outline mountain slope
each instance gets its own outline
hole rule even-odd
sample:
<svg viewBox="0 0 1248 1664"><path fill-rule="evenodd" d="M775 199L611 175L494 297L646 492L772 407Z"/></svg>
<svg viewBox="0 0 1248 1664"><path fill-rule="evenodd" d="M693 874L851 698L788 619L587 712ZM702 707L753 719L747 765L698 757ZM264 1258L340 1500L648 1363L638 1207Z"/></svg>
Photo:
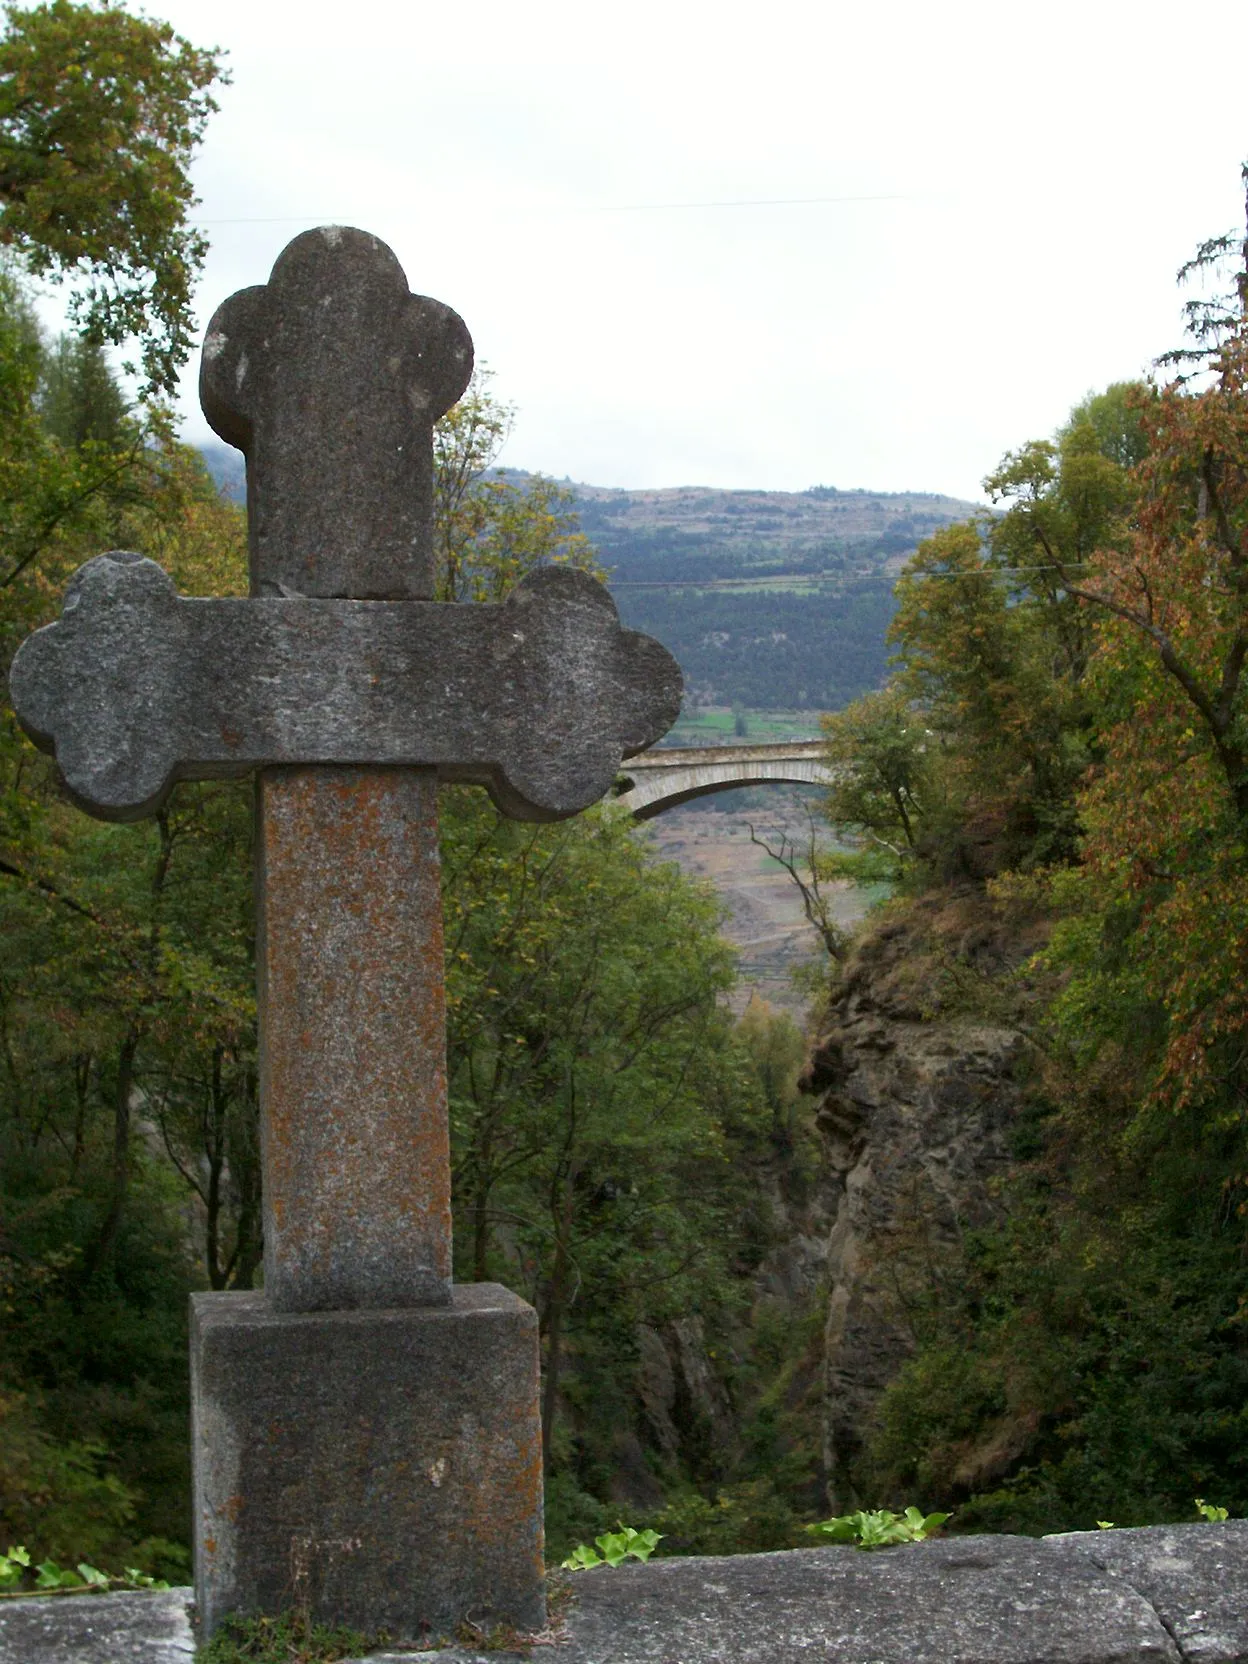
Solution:
<svg viewBox="0 0 1248 1664"><path fill-rule="evenodd" d="M582 528L599 550L624 622L659 638L675 654L686 676L686 705L739 705L756 710L816 711L837 708L882 681L886 668L885 634L893 611L892 586L896 573L920 540L944 525L976 512L978 504L928 493L879 493L822 486L798 493L690 487L624 490L565 482L576 498ZM201 447L206 464L223 491L237 501L246 497L242 457L230 447L212 442ZM522 490L532 475L506 469L502 476Z"/></svg>
<svg viewBox="0 0 1248 1664"><path fill-rule="evenodd" d="M820 487L804 492L720 491L702 488L626 492L576 485L581 524L611 570L611 586L626 622L659 638L674 652L686 676L687 704L738 704L755 709L821 710L838 708L884 679L894 576L920 540L944 525L974 513L978 505L952 498L918 493L885 494Z"/></svg>
<svg viewBox="0 0 1248 1664"><path fill-rule="evenodd" d="M887 494L818 487L799 493L699 488L623 491L577 484L571 487L577 497L583 530L599 547L619 578L642 581L774 578L782 574L821 576L867 574L912 550L919 540L943 525L972 513L976 505L952 498L920 493Z"/></svg>

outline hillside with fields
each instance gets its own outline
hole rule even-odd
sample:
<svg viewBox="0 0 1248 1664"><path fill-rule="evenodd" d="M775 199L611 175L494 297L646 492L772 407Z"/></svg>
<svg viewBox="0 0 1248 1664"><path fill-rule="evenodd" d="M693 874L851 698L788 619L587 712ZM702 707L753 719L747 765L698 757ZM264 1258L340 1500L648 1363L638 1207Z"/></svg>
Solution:
<svg viewBox="0 0 1248 1664"><path fill-rule="evenodd" d="M819 486L797 493L688 487L629 491L564 482L575 495L581 525L609 570L611 587L625 621L665 642L686 674L686 717L703 707L743 707L753 712L837 709L884 679L894 577L923 538L978 511L979 504L926 493L884 493ZM507 476L520 485L526 477L516 472Z"/></svg>
<svg viewBox="0 0 1248 1664"><path fill-rule="evenodd" d="M893 494L819 486L797 493L688 487L626 491L573 483L583 529L607 559L632 580L679 582L712 578L749 581L781 573L820 578L873 575L890 559L896 564L924 537L948 522L965 517L977 506L951 497L921 493Z"/></svg>
<svg viewBox="0 0 1248 1664"><path fill-rule="evenodd" d="M839 708L884 678L894 576L924 537L977 511L978 505L952 497L922 493L884 493L819 486L797 493L691 487L625 490L564 481L575 502L582 530L598 549L625 622L662 640L676 656L686 676L686 718L705 708L808 712ZM241 455L215 442L201 447L205 460L223 492L237 502L246 494ZM535 476L505 469L500 476L522 491Z"/></svg>

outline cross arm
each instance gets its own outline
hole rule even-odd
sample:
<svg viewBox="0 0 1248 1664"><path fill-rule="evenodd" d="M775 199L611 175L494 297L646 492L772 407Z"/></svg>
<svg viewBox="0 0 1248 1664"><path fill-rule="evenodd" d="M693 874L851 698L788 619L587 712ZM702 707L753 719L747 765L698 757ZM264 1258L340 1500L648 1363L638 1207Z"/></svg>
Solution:
<svg viewBox="0 0 1248 1664"><path fill-rule="evenodd" d="M135 554L97 556L78 571L67 592L62 619L27 639L13 663L10 681L15 710L30 737L55 756L69 791L81 807L101 818L130 821L156 812L176 780L237 776L265 766L300 763L433 766L443 779L484 784L505 814L548 821L572 815L608 793L622 758L651 745L675 720L681 700L680 668L659 642L621 627L614 603L601 583L573 569L550 567L533 572L501 606L301 598L203 599L181 597L160 566Z"/></svg>

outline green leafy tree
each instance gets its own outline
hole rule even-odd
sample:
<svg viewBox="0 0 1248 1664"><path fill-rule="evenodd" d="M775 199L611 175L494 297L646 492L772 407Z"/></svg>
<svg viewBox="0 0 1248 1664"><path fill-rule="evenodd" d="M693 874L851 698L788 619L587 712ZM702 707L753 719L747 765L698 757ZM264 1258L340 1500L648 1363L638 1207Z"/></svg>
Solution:
<svg viewBox="0 0 1248 1664"><path fill-rule="evenodd" d="M871 847L891 857L891 870L905 865L916 853L925 816L935 811L935 795L939 790L933 756L938 737L925 724L922 708L913 703L897 685L890 685L820 719L827 764L835 777L824 804L825 817L836 827L861 836Z"/></svg>
<svg viewBox="0 0 1248 1664"><path fill-rule="evenodd" d="M861 744L862 759L848 771L848 790L874 781L877 805L891 816L907 854L915 850L907 771L917 762L927 803L925 858L941 871L982 874L1014 865L1071 861L1078 843L1076 792L1094 757L1095 734L1084 685L1094 626L1077 591L1079 578L1104 551L1128 548L1136 499L1133 469L1146 439L1147 392L1121 384L1080 404L1054 441L1034 442L1008 455L983 483L1003 512L942 529L921 545L897 583L898 608L890 632L898 668L890 690L831 724L848 757ZM903 735L913 741L926 728L921 760L909 757Z"/></svg>
<svg viewBox="0 0 1248 1664"><path fill-rule="evenodd" d="M84 1554L185 1575L185 1369L184 1296L194 1281L246 1287L259 1255L250 939L250 818L245 791L223 786L183 788L158 822L126 828L90 822L62 800L49 765L19 733L7 702L0 712L0 1028L4 1040L0 1080L0 1396L8 1407L0 1485L0 1530L57 1558ZM7 419L0 430L0 640L4 661L27 630L55 615L68 573L99 549L122 544L155 554L192 593L245 586L245 535L240 512L219 498L196 455L177 444L162 417L133 417L99 349L74 340L46 344L11 274L0 287L0 393Z"/></svg>
<svg viewBox="0 0 1248 1664"><path fill-rule="evenodd" d="M1198 392L1176 384L1147 408L1148 453L1137 471L1139 496L1135 528L1125 550L1105 549L1070 589L1097 621L1097 647L1091 670L1106 758L1080 802L1088 832L1082 874L1062 891L1075 916L1062 938L1080 968L1064 1004L1085 1023L1095 1009L1091 986L1104 984L1114 952L1088 951L1097 932L1106 945L1121 933L1109 921L1129 929L1135 998L1157 1016L1150 1029L1165 1036L1156 1090L1183 1104L1248 1091L1242 1060L1246 1025L1243 968L1248 947L1245 838L1248 829L1248 320L1218 348L1216 380Z"/></svg>
<svg viewBox="0 0 1248 1664"><path fill-rule="evenodd" d="M758 1079L764 1101L770 1112L772 1139L788 1150L796 1143L797 1123L802 1100L796 1083L806 1056L806 1042L801 1030L789 1014L775 1009L766 1001L753 996L737 1024L736 1038L749 1055Z"/></svg>
<svg viewBox="0 0 1248 1664"><path fill-rule="evenodd" d="M27 8L7 4L5 33L0 39L0 242L15 251L36 275L81 281L72 314L94 343L139 339L148 392L170 392L192 342L191 290L207 244L186 218L195 201L188 168L209 116L217 107L208 89L223 78L218 51L196 49L165 24L130 14L119 5L52 0Z"/></svg>
<svg viewBox="0 0 1248 1664"><path fill-rule="evenodd" d="M1236 1513L1248 1506L1242 1413L1248 1382L1244 1221L1248 1218L1244 966L1248 951L1245 848L1248 620L1248 257L1225 296L1195 305L1189 345L1166 358L1183 373L1163 388L1121 388L1079 407L1054 446L1018 452L995 478L1014 495L989 537L1017 569L1036 559L1049 593L1012 601L1011 613L1039 606L1058 691L1044 718L1075 719L1085 761L1068 795L1079 837L1050 870L1020 871L1026 852L989 887L997 908L1050 940L1028 964L991 982L983 1001L1021 1005L1032 1060L1002 1223L966 1234L955 1264L911 1310L919 1347L881 1403L863 1481L961 1502L960 1524L1029 1531L1190 1518L1191 1499L1216 1485ZM984 698L1044 738L1016 697L1019 679L1007 654L996 691L978 674L961 706L948 695L961 685L943 670L933 683L934 704L945 700L947 743L981 793L993 774L979 766ZM1033 796L1037 772L1015 768L996 773L997 791ZM1230 239L1215 239L1199 257L1245 252ZM998 645L1016 623L992 627Z"/></svg>
<svg viewBox="0 0 1248 1664"><path fill-rule="evenodd" d="M38 400L39 411L45 429L51 437L69 450L77 450L89 442L116 447L127 429L129 413L126 400L111 371L104 350L97 344L66 334L45 355Z"/></svg>
<svg viewBox="0 0 1248 1664"><path fill-rule="evenodd" d="M594 811L555 830L528 830L500 820L477 794L458 794L445 808L449 1058L459 1255L474 1280L496 1274L523 1288L538 1308L545 1348L543 1421L549 1460L560 1449L554 1426L570 1345L578 1345L578 1309L594 1328L628 1338L639 1321L660 1321L703 1297L713 1305L724 1273L718 1226L725 1187L731 1187L723 1115L758 1113L744 1059L736 1052L718 999L733 979L731 954L717 934L719 904L669 866L656 865L616 811Z"/></svg>
<svg viewBox="0 0 1248 1664"><path fill-rule="evenodd" d="M203 524L215 516L214 536L227 526L199 457L176 443L168 413L152 407L139 414L129 409L102 350L71 336L47 343L36 324L24 289L11 272L0 272L0 521L0 658L5 666L21 637L54 614L59 594L77 564L103 548L137 544L152 553L164 548L191 587L202 581L178 552L193 519ZM238 542L231 529L218 538L217 571ZM208 558L208 540L198 538L198 555Z"/></svg>
<svg viewBox="0 0 1248 1664"><path fill-rule="evenodd" d="M531 476L521 485L493 467L511 428L513 411L490 394L490 372L477 371L463 399L437 424L434 434L435 473L434 542L437 598L444 601L484 603L501 601L526 572L541 564L565 564L602 576L593 549L579 529L574 494L541 475Z"/></svg>

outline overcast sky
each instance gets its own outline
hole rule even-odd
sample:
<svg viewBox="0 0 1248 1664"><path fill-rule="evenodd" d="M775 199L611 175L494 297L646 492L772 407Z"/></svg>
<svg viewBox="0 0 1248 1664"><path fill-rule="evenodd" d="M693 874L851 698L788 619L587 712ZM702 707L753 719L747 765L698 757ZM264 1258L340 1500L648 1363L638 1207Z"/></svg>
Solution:
<svg viewBox="0 0 1248 1664"><path fill-rule="evenodd" d="M1248 56L1248 7L1240 0L1206 0L1197 13L1155 0L1004 3L705 4L674 0L610 7L557 0L391 5L378 0L147 0L195 44L227 48L232 75L195 170L211 251L199 294L202 322L233 289L262 280L288 238L314 223L355 223L392 243L415 289L450 303L465 317L499 394L518 408L508 463L602 485L913 489L972 496L1005 449L1050 432L1085 391L1140 374L1182 331L1175 271L1203 237L1243 224L1239 164L1248 154L1248 105L1235 89ZM207 431L188 392L187 437Z"/></svg>

